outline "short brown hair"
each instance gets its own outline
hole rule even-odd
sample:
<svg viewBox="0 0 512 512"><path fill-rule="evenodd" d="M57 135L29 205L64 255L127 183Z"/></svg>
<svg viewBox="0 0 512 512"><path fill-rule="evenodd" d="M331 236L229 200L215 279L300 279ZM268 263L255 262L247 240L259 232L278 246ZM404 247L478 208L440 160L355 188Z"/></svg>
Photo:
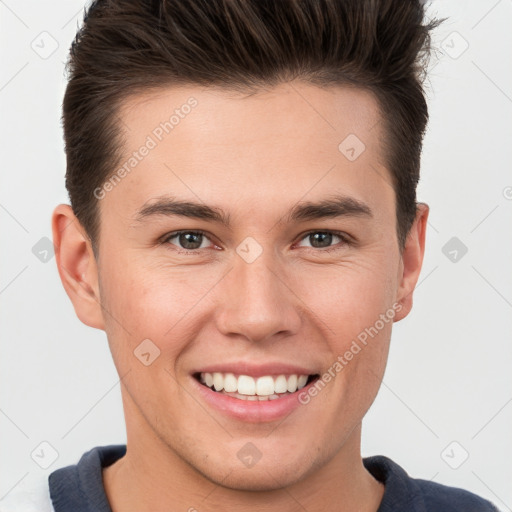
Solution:
<svg viewBox="0 0 512 512"><path fill-rule="evenodd" d="M426 22L423 2L418 0L97 0L86 10L83 24L72 44L67 69L70 76L63 102L63 124L67 160L66 185L73 210L89 237L96 255L99 233L98 201L93 192L113 174L120 161L123 143L118 115L122 102L129 96L149 89L178 85L220 86L235 90L252 92L297 78L318 86L341 85L358 87L371 91L378 100L384 124L386 162L392 176L396 199L397 235L401 249L416 214L416 188L419 178L421 146L428 116L422 83L430 47L430 32L439 22Z"/></svg>

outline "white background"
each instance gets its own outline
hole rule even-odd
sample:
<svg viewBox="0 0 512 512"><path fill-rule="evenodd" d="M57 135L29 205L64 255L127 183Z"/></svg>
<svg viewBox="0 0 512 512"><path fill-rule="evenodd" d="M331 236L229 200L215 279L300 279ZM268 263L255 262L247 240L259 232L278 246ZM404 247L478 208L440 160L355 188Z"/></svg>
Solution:
<svg viewBox="0 0 512 512"><path fill-rule="evenodd" d="M431 206L426 256L411 315L394 327L389 363L382 388L367 417L363 434L363 455L387 454L414 476L468 489L493 501L502 510L512 509L512 338L512 114L512 0L433 1L429 13L449 18L436 33L435 41L441 51L432 59L428 92L431 118L424 148L419 198ZM64 465L76 463L81 455L94 446L126 442L119 385L104 333L80 324L61 284L54 258L43 264L31 250L42 237L51 238L50 216L55 204L68 201L64 185L65 163L59 113L65 86L64 62L82 12L83 1L57 0L50 2L2 0L0 4L1 63L0 92L2 157L1 162L0 220L1 224L0 279L1 386L0 397L0 499L26 477L47 474ZM45 440L58 452L58 458L44 471L32 460L31 453ZM469 250L454 263L443 253L443 246L456 236ZM460 464L467 452L470 457L455 470L448 466Z"/></svg>

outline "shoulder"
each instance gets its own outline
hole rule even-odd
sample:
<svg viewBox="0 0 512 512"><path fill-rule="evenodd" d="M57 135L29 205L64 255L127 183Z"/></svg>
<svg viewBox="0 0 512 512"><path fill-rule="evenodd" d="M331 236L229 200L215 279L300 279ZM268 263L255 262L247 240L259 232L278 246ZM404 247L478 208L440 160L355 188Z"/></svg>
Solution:
<svg viewBox="0 0 512 512"><path fill-rule="evenodd" d="M490 502L466 490L421 479L412 478L397 464L387 457L381 456L376 456L363 459L366 469L379 481L385 484L384 496L378 512L485 512L499 512L497 508Z"/></svg>
<svg viewBox="0 0 512 512"><path fill-rule="evenodd" d="M412 479L420 491L424 501L427 511L460 512L458 511L471 512L499 512L497 508L490 502L466 490L420 479Z"/></svg>
<svg viewBox="0 0 512 512"><path fill-rule="evenodd" d="M72 510L76 512L83 510L110 510L103 486L102 477L102 468L113 463L126 453L126 445L110 445L96 447L84 453L77 464L73 464L54 470L51 474L29 473L0 501L0 512L55 512L55 510Z"/></svg>
<svg viewBox="0 0 512 512"><path fill-rule="evenodd" d="M55 470L48 478L51 500L56 511L65 511L82 512L94 510L98 512L103 511L110 511L110 506L104 488L102 476L102 470L126 454L126 445L97 446L84 453L78 462Z"/></svg>
<svg viewBox="0 0 512 512"><path fill-rule="evenodd" d="M39 474L35 475L29 474L12 490L0 502L0 512L54 512L49 491L48 476Z"/></svg>

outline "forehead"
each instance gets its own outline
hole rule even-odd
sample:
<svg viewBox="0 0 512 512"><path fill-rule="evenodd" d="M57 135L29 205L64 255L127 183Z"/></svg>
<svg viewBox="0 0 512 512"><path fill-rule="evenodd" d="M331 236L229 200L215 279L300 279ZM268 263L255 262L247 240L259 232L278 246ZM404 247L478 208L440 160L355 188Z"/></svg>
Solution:
<svg viewBox="0 0 512 512"><path fill-rule="evenodd" d="M250 95L219 88L173 87L129 97L120 111L125 142L123 149L124 153L119 169L123 168L122 177L111 189L101 208L107 208L110 203L119 203L116 208L124 208L126 213L135 211L152 198L167 194L183 198L204 201L214 198L217 204L254 212L262 203L275 210L283 203L288 207L302 198L312 200L330 193L340 193L365 202L376 202L392 208L394 199L390 176L382 156L382 130L377 100L368 92L360 89L335 87L321 88L300 82L291 82Z"/></svg>
<svg viewBox="0 0 512 512"><path fill-rule="evenodd" d="M229 148L231 153L244 152L254 144L266 144L269 149L285 149L275 143L287 140L289 148L311 138L323 139L320 149L330 151L338 149L339 142L351 133L356 136L366 145L373 145L380 132L380 115L377 101L369 91L352 87L336 87L322 88L302 82L290 82L250 94L245 94L222 88L175 87L153 91L129 97L121 106L120 117L126 131L128 147L141 141L133 139L145 132L158 142L163 142L180 137L182 143L191 142L190 138L207 140L208 145L198 149L208 150L218 147ZM246 143L241 147L236 145L237 140ZM308 146L304 146L302 153L308 153Z"/></svg>

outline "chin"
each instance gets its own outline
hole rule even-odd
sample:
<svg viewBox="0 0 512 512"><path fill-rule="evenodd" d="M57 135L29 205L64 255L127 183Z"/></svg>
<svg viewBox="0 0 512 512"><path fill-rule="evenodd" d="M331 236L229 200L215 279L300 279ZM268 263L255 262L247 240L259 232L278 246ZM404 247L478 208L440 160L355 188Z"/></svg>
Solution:
<svg viewBox="0 0 512 512"><path fill-rule="evenodd" d="M236 451L229 449L221 453L211 454L207 459L197 460L189 460L195 469L211 482L227 489L243 491L274 491L290 486L304 479L320 465L322 457L315 461L310 450L303 449L301 454L297 449L301 444L293 443L285 446L268 446L264 448L260 445L262 449L261 458L244 463L244 455L252 450L248 448L244 453L238 445ZM321 455L321 451L317 451L317 456ZM248 442L246 446L252 444Z"/></svg>
<svg viewBox="0 0 512 512"><path fill-rule="evenodd" d="M257 467L240 469L240 467L235 467L224 477L218 478L218 474L214 476L209 467L209 474L205 475L209 480L218 485L227 489L242 491L275 491L294 484L302 479L303 475L298 473L290 468L283 468L275 465L269 466L268 464L264 467L260 461Z"/></svg>

